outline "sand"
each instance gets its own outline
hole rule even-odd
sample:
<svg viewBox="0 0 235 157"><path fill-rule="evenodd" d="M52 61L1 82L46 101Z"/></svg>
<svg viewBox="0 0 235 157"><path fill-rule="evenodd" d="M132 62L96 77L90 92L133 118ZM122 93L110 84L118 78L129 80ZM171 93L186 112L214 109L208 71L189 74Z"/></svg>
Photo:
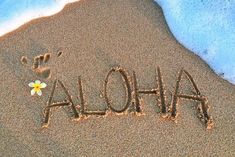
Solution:
<svg viewBox="0 0 235 157"><path fill-rule="evenodd" d="M150 0L119 0L115 1L105 0L84 0L65 6L63 11L53 16L35 20L0 38L0 78L1 82L0 119L0 156L130 156L235 156L234 142L235 138L235 109L234 105L235 99L235 87L215 74L200 58L180 45L174 38L167 27L163 14L159 6ZM156 68L160 66L166 91L166 98L167 104L171 103L171 95L174 91L179 71L183 68L191 74L202 94L207 97L210 108L209 113L214 119L214 129L206 130L206 126L197 116L197 103L189 100L179 100L177 122L162 118L155 96L142 94L141 103L144 115L138 116L132 113L121 115L111 113L104 117L94 116L78 121L72 121L73 115L68 107L53 109L48 128L41 128L43 117L43 111L46 106L55 79L61 80L69 91L76 106L80 103L77 81L79 76L81 76L87 109L92 110L103 110L107 108L104 96L104 81L110 69L119 66L124 68L130 77L135 70L140 89L156 88ZM109 90L114 107L118 109L122 108L125 101L124 87L120 75L116 73L110 77ZM51 56L47 63L43 63L40 67L50 69L51 74L49 78L32 69L34 57L50 52ZM37 79L46 82L48 86L42 90L42 96L31 96L28 83ZM189 94L193 88L183 75L180 89L182 93ZM63 101L67 96L62 92L62 88L58 86L55 91L54 101ZM23 65L21 60L24 55L27 59L27 65ZM63 52L59 57L58 51Z"/></svg>

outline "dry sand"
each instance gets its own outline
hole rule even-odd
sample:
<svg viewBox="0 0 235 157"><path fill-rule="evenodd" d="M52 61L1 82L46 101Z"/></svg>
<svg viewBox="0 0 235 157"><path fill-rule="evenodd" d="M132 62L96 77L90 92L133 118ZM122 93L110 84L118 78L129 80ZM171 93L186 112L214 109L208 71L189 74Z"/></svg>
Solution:
<svg viewBox="0 0 235 157"><path fill-rule="evenodd" d="M36 20L5 36L0 39L0 78L1 82L0 119L0 156L115 156L235 156L235 104L235 87L217 76L200 58L187 50L176 41L168 29L160 7L151 0L83 0L67 6L62 12L53 16ZM180 101L178 123L162 119L157 106L155 96L141 95L143 99L143 110L146 115L136 116L132 114L122 115L111 114L103 118L93 116L88 119L77 122L71 120L68 115L67 108L54 110L48 128L41 129L42 113L51 91L54 79L59 78L69 90L75 103L79 105L77 84L78 76L82 77L83 85L87 108L93 110L106 108L106 103L102 96L105 77L110 69L118 65L125 68L130 75L135 70L141 88L153 88L155 83L155 68L160 65L163 75L167 97L167 102L170 103L170 94L174 89L179 70L183 67L193 76L200 90L208 99L211 107L209 113L214 119L215 127L211 130L207 130L204 124L197 118L196 103L191 101L185 100ZM48 79L41 79L31 68L34 57L48 52L52 53L50 60L41 66L50 68L52 76ZM122 108L125 99L120 82L120 75L114 74L111 83L113 93L112 98L116 108ZM44 89L41 97L30 95L30 89L27 83L39 79L48 84L48 87ZM189 83L183 79L181 91L188 94L191 88ZM58 88L55 94L55 101L64 99L65 95ZM22 56L27 56L29 65L22 65L20 61ZM58 50L63 52L61 56L57 57Z"/></svg>

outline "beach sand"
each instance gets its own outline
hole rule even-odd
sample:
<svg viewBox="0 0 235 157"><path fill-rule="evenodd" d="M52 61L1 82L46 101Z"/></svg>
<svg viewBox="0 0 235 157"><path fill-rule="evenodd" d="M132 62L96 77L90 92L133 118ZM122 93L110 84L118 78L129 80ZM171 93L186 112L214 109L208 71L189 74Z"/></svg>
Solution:
<svg viewBox="0 0 235 157"><path fill-rule="evenodd" d="M180 45L171 34L164 19L163 13L158 5L151 0L83 0L66 6L63 11L53 16L35 20L0 38L0 78L1 82L0 119L0 156L116 156L235 156L235 104L235 86L220 78L197 56ZM140 89L156 88L156 68L160 66L166 91L166 98L167 104L171 104L171 95L174 91L179 71L183 68L191 74L202 94L207 97L210 108L209 113L214 119L214 129L206 130L206 126L197 116L197 103L189 100L179 100L177 123L162 118L157 105L156 96L143 94L141 103L144 115L138 116L134 114L117 115L113 113L104 117L94 116L78 121L72 121L67 107L52 110L52 115L48 128L41 128L43 117L43 111L46 106L55 79L61 80L69 91L75 104L79 104L77 78L81 76L87 109L92 110L103 110L107 108L104 96L104 81L110 69L119 66L124 68L130 77L135 70ZM109 85L112 95L113 106L118 109L122 108L125 101L124 89L120 76L116 73L111 76ZM50 78L41 78L32 68L34 57L46 53L51 53L50 61L43 63L41 67L50 68L51 74ZM38 79L48 84L42 91L42 96L31 96L28 83ZM193 88L184 76L180 89L182 93L188 94ZM59 85L55 92L54 101L61 101L66 98ZM23 56L27 57L27 65L23 65L21 61ZM58 51L63 52L59 57Z"/></svg>

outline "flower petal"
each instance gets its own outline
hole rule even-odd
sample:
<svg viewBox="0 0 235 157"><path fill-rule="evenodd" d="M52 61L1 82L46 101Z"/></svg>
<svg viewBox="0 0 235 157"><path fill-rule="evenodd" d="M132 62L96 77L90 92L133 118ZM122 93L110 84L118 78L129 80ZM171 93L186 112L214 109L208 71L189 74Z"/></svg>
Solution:
<svg viewBox="0 0 235 157"><path fill-rule="evenodd" d="M44 88L48 85L45 83L41 83L40 86L40 88Z"/></svg>
<svg viewBox="0 0 235 157"><path fill-rule="evenodd" d="M36 80L35 83L36 84L40 84L42 82L40 80Z"/></svg>
<svg viewBox="0 0 235 157"><path fill-rule="evenodd" d="M40 97L42 95L42 91L40 90L38 90L37 93Z"/></svg>
<svg viewBox="0 0 235 157"><path fill-rule="evenodd" d="M31 95L34 95L35 94L35 90L33 88L31 91Z"/></svg>
<svg viewBox="0 0 235 157"><path fill-rule="evenodd" d="M34 82L31 82L27 85L30 87L34 87Z"/></svg>

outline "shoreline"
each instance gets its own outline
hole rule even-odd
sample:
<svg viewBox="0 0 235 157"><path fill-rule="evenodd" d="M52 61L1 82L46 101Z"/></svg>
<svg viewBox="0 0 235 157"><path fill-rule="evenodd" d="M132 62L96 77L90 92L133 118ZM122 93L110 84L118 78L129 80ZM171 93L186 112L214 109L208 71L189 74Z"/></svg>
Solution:
<svg viewBox="0 0 235 157"><path fill-rule="evenodd" d="M11 34L16 34L14 33L20 32L29 27L35 24L36 24L42 20L50 20L50 18L56 18L56 16L61 16L58 14L62 14L60 13L66 11L66 7L67 9L69 8L75 3L80 3L85 0L77 0L79 1L70 2L65 5L61 10L51 15L35 18L23 24L11 31L4 34L0 36L0 41L4 40L4 38L7 38L11 36Z"/></svg>
<svg viewBox="0 0 235 157"><path fill-rule="evenodd" d="M10 36L19 33L26 30L31 27L35 25L39 24L44 21L51 20L59 17L63 15L65 11L66 12L70 10L68 9L75 7L71 5L75 5L74 4L77 3L76 5L83 5L80 3L84 3L85 0L78 0L80 1L71 2L65 5L63 9L60 11L52 15L48 16L41 17L34 19L33 19L26 23L20 26L14 30L5 34L2 36L0 36L0 42L3 41L5 41L3 40L12 37ZM235 84L232 83L225 79L214 71L214 69L207 63L197 54L193 52L189 49L184 46L183 45L183 44L178 41L177 40L173 34L170 31L169 27L167 25L167 28L169 31L171 35L182 47L186 49L191 53L204 62L210 69L213 73L221 79L233 86L235 87ZM156 7L159 7L157 3L157 2L154 1L153 3L156 4ZM165 23L168 23L165 20L164 18ZM162 10L161 11L162 13Z"/></svg>

